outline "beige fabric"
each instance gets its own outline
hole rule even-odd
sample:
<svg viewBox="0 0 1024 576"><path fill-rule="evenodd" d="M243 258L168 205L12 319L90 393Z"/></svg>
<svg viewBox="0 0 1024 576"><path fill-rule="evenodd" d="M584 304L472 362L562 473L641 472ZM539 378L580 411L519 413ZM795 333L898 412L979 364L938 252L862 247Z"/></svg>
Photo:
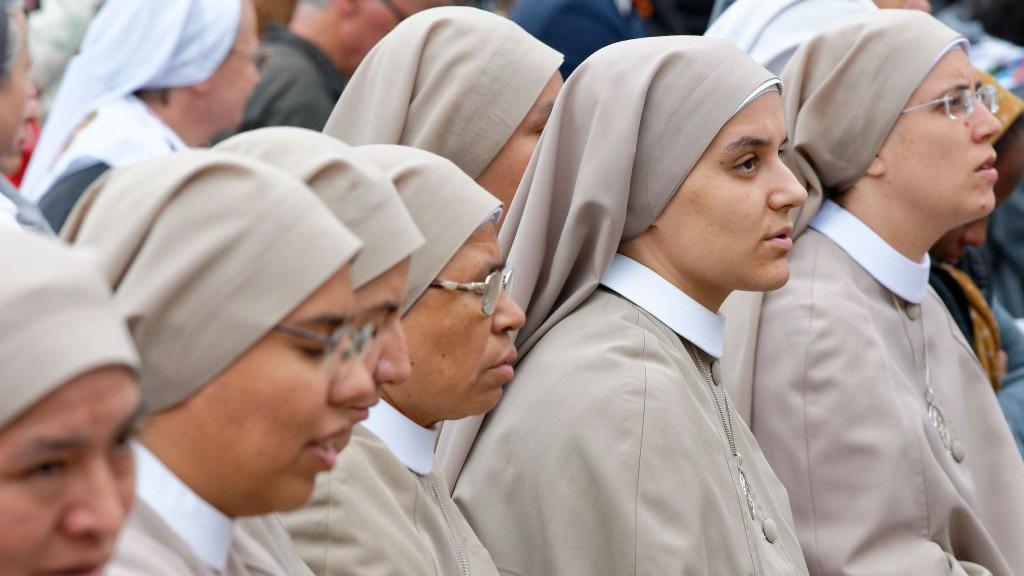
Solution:
<svg viewBox="0 0 1024 576"><path fill-rule="evenodd" d="M400 144L428 150L451 160L473 178L478 177L506 143L561 64L562 56L536 39L512 21L480 9L465 7L442 7L422 11L407 18L374 47L355 72L328 121L323 132L352 144Z"/></svg>
<svg viewBox="0 0 1024 576"><path fill-rule="evenodd" d="M414 304L475 230L491 218L500 214L501 203L483 189L451 162L435 154L414 148L391 145L371 145L356 148L391 178L407 210L426 239L426 245L414 254L411 260L407 294L402 309L403 315Z"/></svg>
<svg viewBox="0 0 1024 576"><path fill-rule="evenodd" d="M846 18L840 23L817 34L799 49L784 69L782 77L786 90L783 97L790 141L785 159L799 181L808 189L808 200L794 215L796 237L804 230L819 208L824 196L833 191L844 191L862 177L898 120L910 97L940 58L959 40L965 42L963 37L929 15L915 10L874 10ZM727 318L724 368L726 379L742 415L749 419L751 387L761 293L734 293L721 309Z"/></svg>
<svg viewBox="0 0 1024 576"><path fill-rule="evenodd" d="M4 272L0 288L0 382L0 431L44 397L77 376L104 366L120 365L135 369L138 361L127 330L111 299L110 291L88 255L74 252L55 241L16 230L0 232L0 259Z"/></svg>
<svg viewBox="0 0 1024 576"><path fill-rule="evenodd" d="M319 476L313 498L306 507L282 516L303 558L317 576L453 576L465 574L464 565L472 576L499 576L493 562L450 497L447 483L436 472L421 476L407 469L392 453L384 442L367 429L360 426L355 429L350 445L341 453L334 470Z"/></svg>
<svg viewBox="0 0 1024 576"><path fill-rule="evenodd" d="M811 229L798 240L790 258L792 275L787 286L766 296L760 326L754 384L752 429L773 467L789 490L798 532L812 574L845 576L977 574L979 564L996 576L1024 575L1024 467L992 390L973 353L936 294L930 290L921 306L905 304L876 281L829 238ZM925 345L936 402L945 415L952 438L952 451L944 447L928 415L923 381Z"/></svg>
<svg viewBox="0 0 1024 576"><path fill-rule="evenodd" d="M142 359L141 384L146 412L158 412L184 401L232 363L272 327L354 257L360 243L303 184L269 166L234 155L209 151L189 151L163 157L107 173L85 193L61 233L66 240L96 249L100 267L114 291L114 300L125 317Z"/></svg>
<svg viewBox="0 0 1024 576"><path fill-rule="evenodd" d="M237 521L238 528L270 554L284 569L289 576L311 576L313 573L300 556L287 530L277 513L263 516L243 518Z"/></svg>
<svg viewBox="0 0 1024 576"><path fill-rule="evenodd" d="M737 112L743 102L774 76L726 40L692 37L663 37L622 42L599 51L580 65L564 86L503 225L500 238L517 273L512 296L526 312L527 321L516 340L522 357L545 333L578 306L593 292L621 242L639 235L653 223L722 126ZM443 427L438 449L446 477L455 482L482 419L474 416Z"/></svg>
<svg viewBox="0 0 1024 576"><path fill-rule="evenodd" d="M272 558L268 552L236 526L231 550L225 571L216 571L199 559L191 550L152 509L143 502L136 501L132 513L120 533L113 558L103 574L110 576L294 576Z"/></svg>
<svg viewBox="0 0 1024 576"><path fill-rule="evenodd" d="M237 153L265 162L286 172L304 182L323 200L339 220L363 242L363 248L352 264L352 285L358 289L411 255L424 244L424 239L403 205L390 179L378 168L351 147L336 139L305 129L289 127L273 127L246 132L228 139L217 145L214 149Z"/></svg>
<svg viewBox="0 0 1024 576"><path fill-rule="evenodd" d="M678 335L648 313L614 293L601 288L552 328L517 367L518 373L482 429L455 490L455 499L503 574L559 576L684 575L799 575L807 573L793 527L786 491L774 475L746 426L733 415L737 449L743 458L743 468L757 503L756 521L750 517L736 467L710 389ZM776 540L772 544L766 536L774 525Z"/></svg>

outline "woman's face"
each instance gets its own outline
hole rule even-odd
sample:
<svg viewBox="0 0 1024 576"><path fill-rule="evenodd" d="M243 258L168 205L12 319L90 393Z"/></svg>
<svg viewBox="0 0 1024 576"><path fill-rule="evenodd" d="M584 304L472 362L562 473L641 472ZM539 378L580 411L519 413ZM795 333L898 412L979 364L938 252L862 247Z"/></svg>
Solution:
<svg viewBox="0 0 1024 576"><path fill-rule="evenodd" d="M510 334L525 323L525 315L505 292L498 301L492 316L488 317L482 310L483 296L467 291L430 288L402 318L412 366L412 376L405 385L383 387L382 396L407 416L423 426L429 426L441 420L455 419L486 413L499 401L504 385L512 379L516 351ZM476 230L438 275L438 279L462 282L481 282L492 272L502 267L495 225L487 223Z"/></svg>
<svg viewBox="0 0 1024 576"><path fill-rule="evenodd" d="M377 387L402 384L410 378L411 368L404 333L402 328L400 312L407 290L407 280L410 267L410 259L406 258L401 262L355 291L358 310L356 325L372 322L376 328L376 335L366 354L365 361L366 367Z"/></svg>
<svg viewBox="0 0 1024 576"><path fill-rule="evenodd" d="M562 76L556 70L530 110L502 148L476 180L478 184L500 200L506 208L510 205L552 111L554 103L563 84Z"/></svg>
<svg viewBox="0 0 1024 576"><path fill-rule="evenodd" d="M8 75L0 84L0 144L0 150L5 150L14 146L18 137L18 130L24 117L24 109L31 93L34 89L28 75L31 61L27 39L28 30L26 17L20 9L9 15L0 12L0 17L6 17L10 18L11 33L16 33L20 35L20 42L17 54L14 58Z"/></svg>
<svg viewBox="0 0 1024 576"><path fill-rule="evenodd" d="M732 290L765 291L781 287L788 280L789 270L786 258L792 247L789 211L805 203L808 195L779 157L787 136L780 94L773 91L757 98L726 123L708 147L657 220L637 241L624 244L620 250L627 255L638 246L644 246L640 260L660 263L653 268L710 310L716 310Z"/></svg>
<svg viewBox="0 0 1024 576"><path fill-rule="evenodd" d="M118 532L130 509L133 498L135 470L129 443L134 430L140 395L133 376L126 368L110 367L96 370L75 378L45 398L0 431L0 549L0 576L23 576L47 574L98 573L111 557Z"/></svg>
<svg viewBox="0 0 1024 576"><path fill-rule="evenodd" d="M353 425L366 418L369 407L377 402L377 392L362 360L356 356L349 362L335 361L333 371L327 372L326 347L320 343L272 329L240 358L185 403L152 416L142 432L142 442L199 495L232 518L297 508L307 501L312 491L316 474L332 468L338 452L348 443ZM344 267L280 322L327 337L356 312L355 298L351 288L349 266Z"/></svg>
<svg viewBox="0 0 1024 576"><path fill-rule="evenodd" d="M890 213L904 215L904 227L920 227L921 235L932 234L936 237L953 228L986 216L994 206L993 187L998 177L997 171L991 168L997 155L989 142L1000 127L998 120L980 103L975 104L973 115L953 120L948 117L942 104L913 111L902 115L879 152L872 169L880 172L887 192L886 199ZM905 108L936 99L956 88L977 89L979 85L966 54L960 50L953 50L941 59L910 98Z"/></svg>

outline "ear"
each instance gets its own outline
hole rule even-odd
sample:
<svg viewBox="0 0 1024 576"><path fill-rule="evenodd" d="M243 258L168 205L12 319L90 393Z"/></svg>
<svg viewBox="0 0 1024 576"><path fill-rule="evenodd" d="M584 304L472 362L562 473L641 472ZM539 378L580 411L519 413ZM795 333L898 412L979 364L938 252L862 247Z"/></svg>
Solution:
<svg viewBox="0 0 1024 576"><path fill-rule="evenodd" d="M876 178L881 178L886 174L887 170L885 162L880 156L876 156L868 168L866 175Z"/></svg>

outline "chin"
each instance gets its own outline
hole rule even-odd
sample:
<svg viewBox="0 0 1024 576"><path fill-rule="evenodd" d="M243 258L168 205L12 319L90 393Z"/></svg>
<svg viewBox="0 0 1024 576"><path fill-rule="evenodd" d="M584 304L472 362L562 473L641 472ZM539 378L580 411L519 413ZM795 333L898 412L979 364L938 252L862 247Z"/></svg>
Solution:
<svg viewBox="0 0 1024 576"><path fill-rule="evenodd" d="M765 267L756 274L748 279L744 286L737 289L741 290L755 292L766 292L776 290L783 287L788 282L790 275L788 263L784 258L781 261L773 263Z"/></svg>
<svg viewBox="0 0 1024 576"><path fill-rule="evenodd" d="M253 503L264 510L250 515L262 515L277 512L285 512L295 510L304 506L312 496L315 484L315 475L309 476L304 473L295 473L292 477L280 480L273 485L262 488L259 492L263 497L262 501Z"/></svg>

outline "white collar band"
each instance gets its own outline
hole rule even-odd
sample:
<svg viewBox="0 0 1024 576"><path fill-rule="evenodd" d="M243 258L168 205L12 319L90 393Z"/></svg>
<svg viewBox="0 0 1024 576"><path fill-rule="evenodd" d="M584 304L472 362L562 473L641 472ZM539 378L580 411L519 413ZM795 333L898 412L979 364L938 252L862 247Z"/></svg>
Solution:
<svg viewBox="0 0 1024 576"><path fill-rule="evenodd" d="M904 256L891 246L880 236L855 216L831 200L826 200L809 226L831 239L876 280L889 290L907 302L919 304L923 301L928 285L930 266L930 257L926 254L922 262L914 262Z"/></svg>
<svg viewBox="0 0 1024 576"><path fill-rule="evenodd" d="M721 358L723 351L724 320L722 316L707 309L673 284L642 264L623 255L616 254L601 281L602 284L647 311L683 338L692 343L714 358Z"/></svg>
<svg viewBox="0 0 1024 576"><path fill-rule="evenodd" d="M132 446L136 461L136 496L152 509L170 528L180 538L185 542L196 556L215 571L220 572L226 568L233 538L234 523L231 519L201 498L145 447L136 442Z"/></svg>
<svg viewBox="0 0 1024 576"><path fill-rule="evenodd" d="M362 425L380 438L404 465L416 474L423 475L432 473L433 451L436 437L435 430L418 425L386 401L382 400L370 408L368 417Z"/></svg>

